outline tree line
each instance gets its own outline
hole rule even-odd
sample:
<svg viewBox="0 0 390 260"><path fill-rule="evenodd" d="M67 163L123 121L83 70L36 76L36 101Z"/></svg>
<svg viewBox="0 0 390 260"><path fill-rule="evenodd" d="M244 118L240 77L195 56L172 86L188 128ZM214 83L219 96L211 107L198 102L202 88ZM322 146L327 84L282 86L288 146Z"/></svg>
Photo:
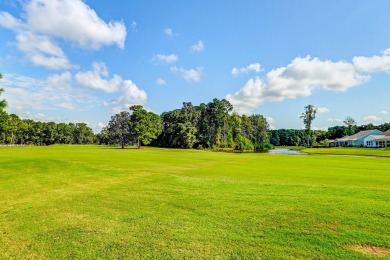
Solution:
<svg viewBox="0 0 390 260"><path fill-rule="evenodd" d="M8 114L4 111L0 111L0 144L13 145L42 145L65 144L89 144L94 143L94 134L91 128L85 123L64 123L46 122L36 121L29 119L22 119L18 116L14 114Z"/></svg>
<svg viewBox="0 0 390 260"><path fill-rule="evenodd" d="M166 112L159 115L146 110L140 105L131 106L128 111L123 111L112 116L107 126L103 128L101 132L95 135L90 127L85 123L61 123L36 121L29 119L22 119L14 114L8 114L3 110L7 105L6 100L0 100L0 144L23 144L40 145L63 144L89 144L93 143L125 146L131 144L139 146L146 145L175 148L202 148L248 150L267 149L273 146L308 146L327 145L328 141L365 130L377 129L383 131L390 129L390 122L379 125L368 124L357 126L355 120L349 116L343 121L346 126L339 126L329 127L327 131L317 130L311 130L311 126L316 114L315 106L308 105L300 117L305 125L305 130L288 129L270 130L266 118L258 114L248 115L238 115L230 102L224 99L220 100L215 98L213 101L195 106L190 102L184 102L181 108ZM4 90L0 87L0 95Z"/></svg>
<svg viewBox="0 0 390 260"><path fill-rule="evenodd" d="M6 108L7 104L6 100L0 100L0 144L13 145L19 144L20 145L41 145L64 144L87 144L94 143L95 136L91 128L85 123L68 123L42 122L29 119L22 119L15 114L8 114L3 110ZM0 87L0 95L4 90ZM0 73L0 79L3 77Z"/></svg>
<svg viewBox="0 0 390 260"><path fill-rule="evenodd" d="M147 111L140 105L130 107L130 111L123 111L113 116L108 124L96 137L99 144L119 144L123 147L128 144L145 145L149 144L160 147L181 148L227 148L241 150L245 150L262 149L270 146L268 132L269 126L266 120L262 115L256 114L250 116L234 114L232 104L228 101L224 99L220 100L215 98L212 102L206 103L195 106L190 102L184 102L181 108L162 113L160 116L152 112Z"/></svg>
<svg viewBox="0 0 390 260"><path fill-rule="evenodd" d="M390 123L386 123L378 125L370 124L361 125L359 126L355 123L354 125L350 125L329 127L327 131L319 130L311 130L309 137L309 146L324 146L328 145L328 141L343 137L348 135L352 135L361 131L377 129L384 132L390 129ZM276 130L270 130L270 143L275 146L303 146L307 145L307 130L287 129L280 129Z"/></svg>

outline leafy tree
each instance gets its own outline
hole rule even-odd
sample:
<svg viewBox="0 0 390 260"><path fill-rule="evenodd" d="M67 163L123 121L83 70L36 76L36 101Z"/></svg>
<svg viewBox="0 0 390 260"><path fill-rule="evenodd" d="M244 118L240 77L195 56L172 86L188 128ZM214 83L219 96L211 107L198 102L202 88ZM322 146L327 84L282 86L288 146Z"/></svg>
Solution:
<svg viewBox="0 0 390 260"><path fill-rule="evenodd" d="M155 143L160 146L167 147L192 148L198 140L196 135L198 131L197 126L200 116L200 111L189 102L184 102L182 108L173 110L174 111L165 112L161 115L162 125L162 133L158 138Z"/></svg>
<svg viewBox="0 0 390 260"><path fill-rule="evenodd" d="M110 139L112 144L120 144L123 150L124 146L130 143L132 135L131 136L130 123L130 113L126 111L123 111L111 117L111 120L109 121L107 129L109 134Z"/></svg>
<svg viewBox="0 0 390 260"><path fill-rule="evenodd" d="M254 114L256 115L251 115L249 118L251 122L253 132L251 141L255 144L258 144L269 143L269 137L267 133L268 129L269 131L269 126L266 119L262 115Z"/></svg>
<svg viewBox="0 0 390 260"><path fill-rule="evenodd" d="M332 127L329 127L326 136L329 139L335 139L340 138L344 136L346 131L346 127L344 126L336 126Z"/></svg>
<svg viewBox="0 0 390 260"><path fill-rule="evenodd" d="M196 141L196 135L197 129L189 122L185 122L187 123L180 123L176 124L175 135L173 142L175 147L186 148L192 148Z"/></svg>
<svg viewBox="0 0 390 260"><path fill-rule="evenodd" d="M356 122L352 117L348 116L347 116L343 122L347 127L347 133L345 134L349 135L353 135L355 132L353 128L356 127Z"/></svg>
<svg viewBox="0 0 390 260"><path fill-rule="evenodd" d="M137 142L138 148L142 144L146 145L150 144L153 139L156 139L161 132L162 126L160 117L156 113L146 111L141 105L135 105L130 107L132 113L130 117L130 125L131 133L133 137Z"/></svg>
<svg viewBox="0 0 390 260"><path fill-rule="evenodd" d="M88 144L93 143L94 139L94 135L92 129L89 127L88 127L86 123L76 123L75 128L74 135L74 139L76 144Z"/></svg>
<svg viewBox="0 0 390 260"><path fill-rule="evenodd" d="M305 128L307 135L307 146L310 146L310 142L311 126L312 122L315 118L316 112L317 112L316 108L312 105L305 106L305 110L300 117L301 119L302 117L305 127Z"/></svg>

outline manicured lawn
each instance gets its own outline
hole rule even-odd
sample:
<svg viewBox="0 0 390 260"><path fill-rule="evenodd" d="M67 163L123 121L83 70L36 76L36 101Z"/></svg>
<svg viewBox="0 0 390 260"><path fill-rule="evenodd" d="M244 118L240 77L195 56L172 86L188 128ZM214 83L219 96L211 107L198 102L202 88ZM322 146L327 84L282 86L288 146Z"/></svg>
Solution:
<svg viewBox="0 0 390 260"><path fill-rule="evenodd" d="M367 258L371 256L356 251L367 246L376 246L390 257L387 251L390 246L390 158L311 155L298 155L239 154L190 150L174 150L149 148L125 150L94 146L52 146L48 147L0 147L0 259L17 258L42 259L109 258L254 258L277 259L283 258L342 259Z"/></svg>
<svg viewBox="0 0 390 260"><path fill-rule="evenodd" d="M390 148L368 148L342 147L336 147L332 148L306 148L301 151L313 154L321 154L340 155L346 155L367 156L373 156L386 157L390 157Z"/></svg>

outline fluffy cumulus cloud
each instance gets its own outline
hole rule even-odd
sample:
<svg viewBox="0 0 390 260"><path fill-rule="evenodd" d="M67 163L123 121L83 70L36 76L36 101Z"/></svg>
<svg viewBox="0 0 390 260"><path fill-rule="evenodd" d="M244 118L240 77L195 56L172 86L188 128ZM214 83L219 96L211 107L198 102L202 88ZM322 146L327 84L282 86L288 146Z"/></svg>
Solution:
<svg viewBox="0 0 390 260"><path fill-rule="evenodd" d="M342 92L365 82L371 78L366 75L362 75L357 72L353 64L341 61L336 62L330 61L322 61L319 59L308 56L304 58L296 58L289 64L285 67L281 67L268 72L266 76L266 80L258 79L250 79L243 88L234 94L227 95L226 98L235 105L239 105L240 109L240 113L247 113L258 107L266 102L270 102L281 101L285 99L292 99L300 97L306 97L312 95L316 89L323 89L338 92Z"/></svg>
<svg viewBox="0 0 390 260"><path fill-rule="evenodd" d="M71 65L67 57L60 47L57 46L49 37L41 35L37 35L33 33L26 31L22 31L16 37L18 49L24 52L32 63L36 65L43 66L52 69L69 69L75 66Z"/></svg>
<svg viewBox="0 0 390 260"><path fill-rule="evenodd" d="M178 61L178 56L175 54L164 55L162 54L157 54L156 56L155 54L151 60L152 63L157 64L166 64L173 63L177 61Z"/></svg>
<svg viewBox="0 0 390 260"><path fill-rule="evenodd" d="M108 77L109 75L108 70L104 63L95 62L93 65L93 71L79 72L75 74L75 78L78 84L88 87L104 91L108 93L112 93L117 91L119 89L123 82L122 78L118 75L115 74L110 80Z"/></svg>
<svg viewBox="0 0 390 260"><path fill-rule="evenodd" d="M120 48L124 47L126 35L126 26L121 22L111 22L107 23L100 18L93 9L92 9L84 2L80 0L69 0L65 1L57 0L31 0L24 6L26 21L26 26L32 31L62 38L73 42L84 48L90 48L97 49L105 45L117 44Z"/></svg>
<svg viewBox="0 0 390 260"><path fill-rule="evenodd" d="M70 0L66 1L56 0L31 0L22 2L24 12L19 16L23 19L19 19L6 12L0 12L0 25L15 32L16 36L17 48L26 54L27 58L35 65L42 66L51 69L68 69L74 67L69 61L66 55L55 40L60 39L64 40L82 48L97 50L104 46L115 44L124 49L126 34L126 28L123 22L111 22L107 23L100 18L87 4L80 0Z"/></svg>
<svg viewBox="0 0 390 260"><path fill-rule="evenodd" d="M271 117L266 117L267 123L269 124L269 128L272 130L275 130L276 129L275 124L274 126L275 120Z"/></svg>
<svg viewBox="0 0 390 260"><path fill-rule="evenodd" d="M244 74L248 74L250 72L254 72L259 73L261 70L261 65L259 63L255 63L253 64L249 64L248 66L240 68L233 68L231 72L233 76L236 76Z"/></svg>
<svg viewBox="0 0 390 260"><path fill-rule="evenodd" d="M383 51L383 55L379 56L376 55L371 57L358 56L353 58L353 62L357 70L364 72L390 72L390 49L386 49L388 50Z"/></svg>
<svg viewBox="0 0 390 260"><path fill-rule="evenodd" d="M226 99L230 101L237 111L238 113L243 114L248 114L261 104L263 103L264 99L264 93L266 90L266 86L262 80L258 78L250 79L245 85L242 89L233 94L227 94Z"/></svg>
<svg viewBox="0 0 390 260"><path fill-rule="evenodd" d="M201 52L205 50L205 45L204 47L203 41L199 40L201 41L199 41L191 47L191 52Z"/></svg>
<svg viewBox="0 0 390 260"><path fill-rule="evenodd" d="M111 102L114 107L114 113L117 113L124 110L128 110L129 107L133 105L143 105L146 103L147 97L147 93L143 90L137 87L135 83L134 83L130 80L124 80L123 83L122 91L122 95L117 99L116 99Z"/></svg>
<svg viewBox="0 0 390 260"><path fill-rule="evenodd" d="M175 66L174 66L170 68L172 72L182 75L183 78L188 81L192 81L197 82L201 80L202 73L203 69L203 67L198 67L194 69L189 69L187 70L181 67L179 68Z"/></svg>
<svg viewBox="0 0 390 260"><path fill-rule="evenodd" d="M383 119L377 116L373 115L368 115L370 116L365 116L363 119L364 121L369 122L378 122L383 120Z"/></svg>

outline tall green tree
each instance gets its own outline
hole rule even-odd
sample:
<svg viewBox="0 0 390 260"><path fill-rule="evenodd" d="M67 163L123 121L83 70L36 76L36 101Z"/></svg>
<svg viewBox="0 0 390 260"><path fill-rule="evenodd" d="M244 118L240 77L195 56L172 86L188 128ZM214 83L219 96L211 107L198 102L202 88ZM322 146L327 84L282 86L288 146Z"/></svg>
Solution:
<svg viewBox="0 0 390 260"><path fill-rule="evenodd" d="M312 123L315 118L316 112L317 112L316 108L313 105L309 105L304 107L305 110L300 117L301 118L302 118L304 123L307 136L307 145L309 148L310 144L310 140L311 128Z"/></svg>
<svg viewBox="0 0 390 260"><path fill-rule="evenodd" d="M150 144L152 140L156 139L161 132L162 128L161 118L156 113L146 111L141 105L134 105L129 108L132 112L130 118L130 127L131 133L133 137L137 142L138 148L142 144L146 145Z"/></svg>
<svg viewBox="0 0 390 260"><path fill-rule="evenodd" d="M125 145L129 144L131 141L132 134L130 128L130 113L126 111L123 111L111 117L111 119L108 124L107 128L110 139L112 144L120 144L122 149L126 146Z"/></svg>
<svg viewBox="0 0 390 260"><path fill-rule="evenodd" d="M356 128L356 122L352 117L348 116L347 116L343 122L347 127L347 133L345 134L349 135L353 135L355 133L354 128L355 126Z"/></svg>

